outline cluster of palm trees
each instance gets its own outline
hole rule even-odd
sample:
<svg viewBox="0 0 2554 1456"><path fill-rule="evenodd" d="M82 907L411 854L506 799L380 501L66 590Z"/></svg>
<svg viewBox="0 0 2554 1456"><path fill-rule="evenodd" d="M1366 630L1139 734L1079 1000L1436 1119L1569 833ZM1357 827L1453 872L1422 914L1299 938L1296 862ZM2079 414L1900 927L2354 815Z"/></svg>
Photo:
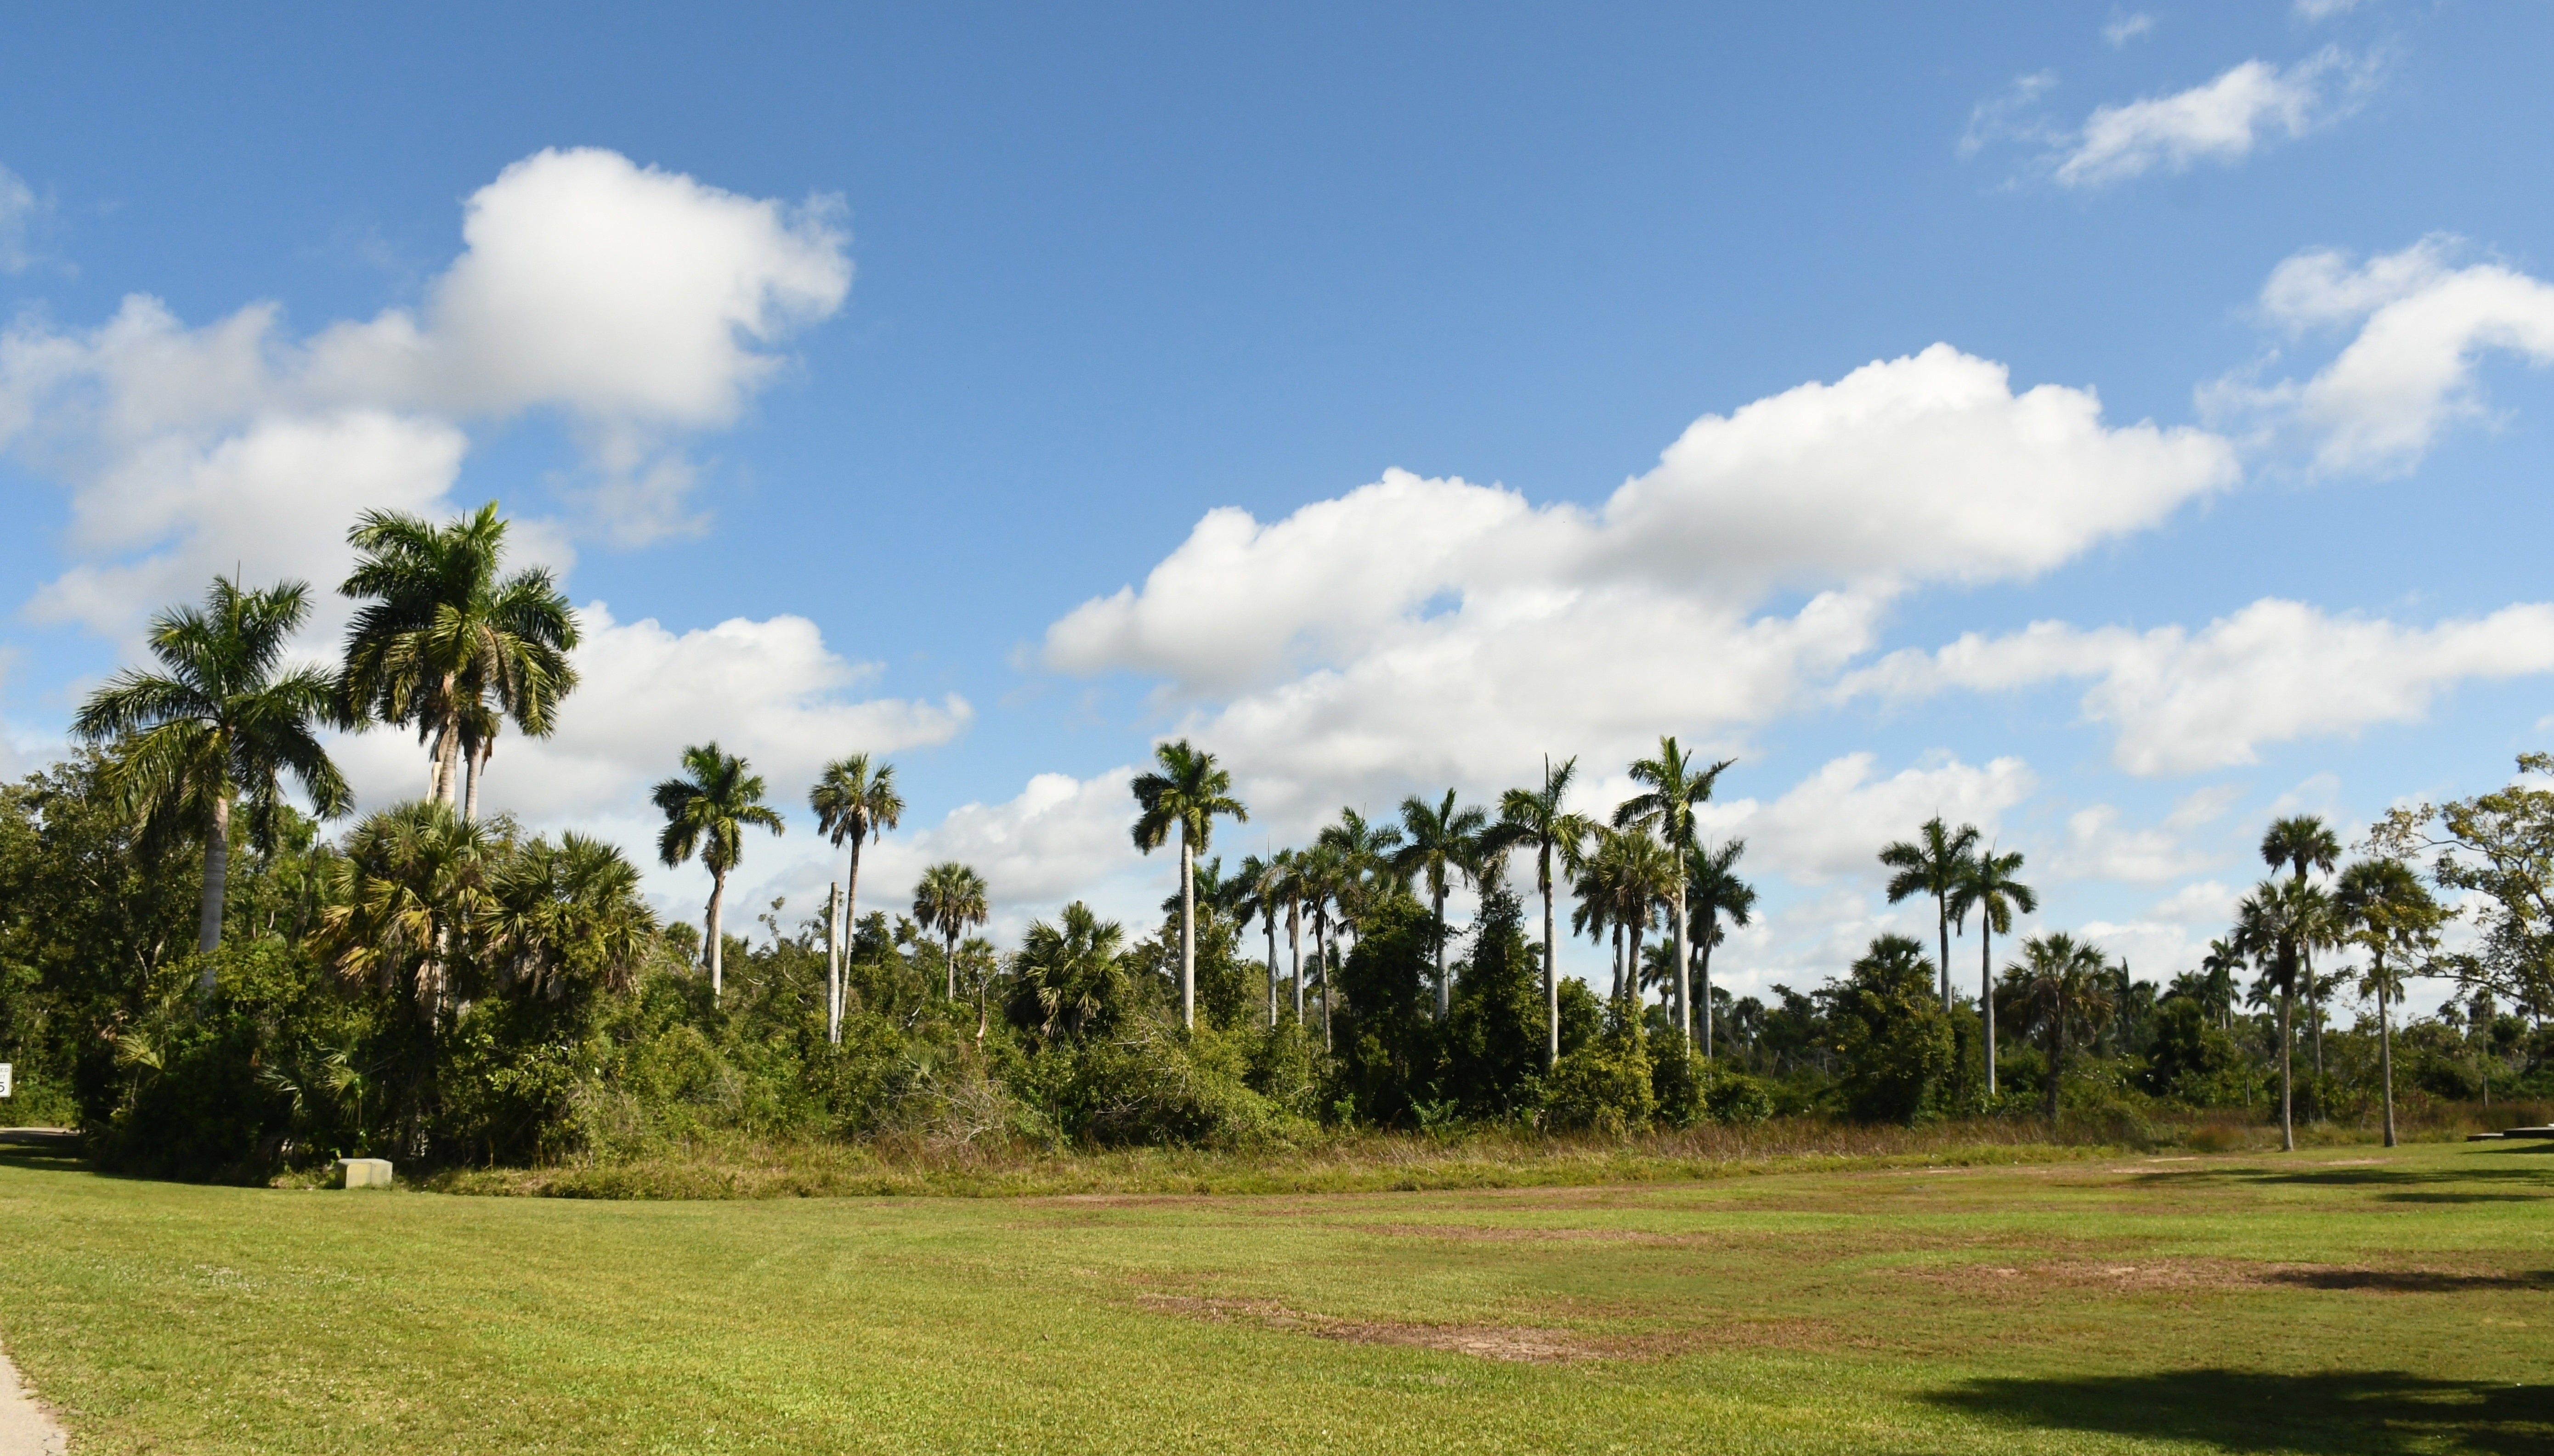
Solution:
<svg viewBox="0 0 2554 1456"><path fill-rule="evenodd" d="M506 523L494 503L443 526L401 512L367 511L348 534L359 560L338 591L358 604L336 672L287 662L291 640L310 615L309 587L294 580L258 590L217 575L201 608L174 608L155 616L147 643L159 666L122 670L88 698L73 722L78 737L109 748L104 776L150 836L199 841L205 859L198 937L203 994L211 993L223 922L232 815L245 805L252 844L271 850L286 777L293 779L323 819L349 814L354 797L318 737L321 728L412 728L430 751L426 801L466 823L476 821L480 782L505 725L536 737L551 732L559 704L578 684L568 657L580 638L575 615L546 569L504 570Z"/></svg>
<svg viewBox="0 0 2554 1456"><path fill-rule="evenodd" d="M1542 901L1547 1062L1561 1053L1556 904L1565 889L1575 896L1572 931L1615 946L1614 999L1635 1001L1646 984L1662 988L1674 1028L1689 1039L1695 1037L1694 1004L1703 1006L1702 1045L1709 1054L1708 955L1732 925L1748 924L1756 894L1734 872L1744 841L1704 844L1698 816L1729 760L1705 764L1669 736L1628 770L1641 789L1602 820L1567 808L1577 762L1546 763L1540 784L1507 790L1495 807L1463 805L1456 791L1405 798L1396 824L1378 824L1347 808L1308 845L1246 856L1228 881L1218 860L1199 868L1216 820L1248 818L1215 756L1182 739L1158 745L1155 766L1130 785L1139 808L1132 839L1147 853L1177 835L1181 853L1181 999L1183 1023L1194 1026L1195 926L1201 896L1244 925L1258 919L1267 938L1270 1021L1279 1017L1278 989L1291 982L1298 1021L1307 1012L1302 935L1309 919L1326 1039L1331 1015L1329 968L1376 906L1401 896L1422 898L1430 917L1436 1014L1442 1021L1451 1011L1447 899L1460 887L1488 890L1502 885L1515 852L1530 852ZM1644 975L1641 940L1664 927L1668 953ZM1279 971L1275 934L1285 921L1290 966Z"/></svg>
<svg viewBox="0 0 2554 1456"><path fill-rule="evenodd" d="M1979 915L1981 942L1980 1007L1984 1023L1984 1068L1989 1096L1997 1094L1993 936L2012 933L2015 916L2037 911L2035 890L2018 879L2026 856L1985 843L1976 825L1950 826L1937 814L1920 827L1915 840L1895 841L1879 850L1879 861L1893 872L1885 890L1892 905L1918 896L1930 896L1936 902L1938 957L1935 962L1940 1000L1946 1012L1954 1005L1950 946L1953 933L1965 934L1968 915L1973 911ZM2075 953L2070 940L2065 954Z"/></svg>

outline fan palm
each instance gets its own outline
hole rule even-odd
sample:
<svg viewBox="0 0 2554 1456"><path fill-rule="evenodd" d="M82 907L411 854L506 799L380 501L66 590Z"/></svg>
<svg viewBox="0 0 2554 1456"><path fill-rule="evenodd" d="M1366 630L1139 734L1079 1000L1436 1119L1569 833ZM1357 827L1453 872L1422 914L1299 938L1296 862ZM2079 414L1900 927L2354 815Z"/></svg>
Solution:
<svg viewBox="0 0 2554 1456"><path fill-rule="evenodd" d="M987 883L975 869L957 861L945 861L927 868L916 885L913 914L919 924L942 935L946 946L947 997L954 1002L958 995L958 942L967 929L986 922L989 913Z"/></svg>
<svg viewBox="0 0 2554 1456"><path fill-rule="evenodd" d="M1246 823L1247 809L1230 795L1231 774L1218 765L1214 754L1197 749L1185 738L1155 747L1157 769L1137 776L1130 786L1141 812L1131 834L1136 847L1145 854L1162 845L1176 828L1179 837L1181 863L1181 1001L1183 1028L1195 1029L1195 855L1209 845L1214 819L1224 816Z"/></svg>
<svg viewBox="0 0 2554 1456"><path fill-rule="evenodd" d="M1455 878L1477 882L1481 871L1483 835L1489 825L1486 813L1476 806L1457 807L1455 790L1450 788L1438 806L1415 794L1406 798L1400 808L1403 841L1389 860L1394 872L1406 880L1424 881L1430 894L1436 969L1436 1008L1439 1021L1450 1014L1451 992L1447 969L1447 928L1444 903Z"/></svg>
<svg viewBox="0 0 2554 1456"><path fill-rule="evenodd" d="M490 885L489 943L507 976L533 993L558 998L570 983L584 979L618 992L630 989L657 931L656 918L640 891L638 872L616 845L568 831L555 845L538 839L501 859Z"/></svg>
<svg viewBox="0 0 2554 1456"><path fill-rule="evenodd" d="M839 1045L845 1001L843 970L847 928L857 924L857 889L863 846L868 840L897 827L905 805L896 788L893 764L872 761L864 751L828 764L810 793L810 806L817 816L819 830L838 850L849 841L849 865L839 916L828 909L829 1041Z"/></svg>
<svg viewBox="0 0 2554 1456"><path fill-rule="evenodd" d="M1014 978L1011 993L1014 1024L1033 1025L1038 1036L1049 1041L1107 1033L1132 998L1120 957L1123 931L1116 922L1103 921L1081 901L1066 906L1057 922L1033 921L1013 961Z"/></svg>
<svg viewBox="0 0 2554 1456"><path fill-rule="evenodd" d="M453 1003L451 981L455 960L496 918L502 908L494 884L503 845L492 827L465 822L451 806L423 799L370 816L349 835L343 856L331 862L333 880L320 918L321 944L327 962L342 975L408 998L421 1022L433 1028Z"/></svg>
<svg viewBox="0 0 2554 1456"><path fill-rule="evenodd" d="M402 511L365 511L347 538L362 556L339 590L344 597L365 602L349 627L338 697L338 713L351 724L378 722L417 728L420 740L432 742L428 796L454 803L462 755L467 748L473 812L478 774L493 747L498 722L506 718L530 736L546 736L554 728L557 705L578 683L567 656L579 642L578 621L550 572L538 567L503 575L507 523L494 502L441 527Z"/></svg>
<svg viewBox="0 0 2554 1456"><path fill-rule="evenodd" d="M1675 946L1674 1015L1678 1029L1690 1043L1693 1033L1689 1002L1687 929L1686 858L1696 845L1696 808L1708 801L1719 775L1735 762L1726 759L1702 769L1695 757L1683 751L1674 735L1662 736L1657 756L1635 760L1628 769L1632 780L1650 787L1621 804L1614 815L1616 827L1634 826L1654 830L1671 856L1672 911L1671 928Z"/></svg>
<svg viewBox="0 0 2554 1456"><path fill-rule="evenodd" d="M1946 1012L1952 1005L1948 944L1951 920L1950 902L1970 873L1970 862L1980 836L1974 825L1949 829L1938 814L1921 826L1916 840L1892 842L1879 852L1880 862L1898 872L1887 882L1887 898L1892 905L1921 893L1936 898L1941 999Z"/></svg>
<svg viewBox="0 0 2554 1456"><path fill-rule="evenodd" d="M2276 992L2278 1027L2283 1151L2293 1151L2292 1012L2299 971L2309 946L2330 940L2331 918L2329 901L2322 891L2300 877L2284 881L2266 880L2239 905L2234 943L2264 968L2265 987Z"/></svg>
<svg viewBox="0 0 2554 1456"><path fill-rule="evenodd" d="M2380 1015L2384 1146L2397 1146L2393 1099L2389 1000L2400 999L2404 959L2435 950L2438 930L2448 915L2408 866L2397 858L2380 858L2353 864L2340 875L2336 904L2347 941L2367 949L2371 962L2362 978L2362 992L2375 995Z"/></svg>
<svg viewBox="0 0 2554 1456"><path fill-rule="evenodd" d="M1537 886L1543 901L1543 953L1544 995L1547 1017L1547 1068L1557 1064L1560 1054L1560 1017L1555 925L1555 855L1559 854L1564 873L1575 868L1583 842L1596 830L1593 821L1562 807L1574 777L1575 757L1554 768L1547 755L1541 789L1510 788L1501 798L1499 822L1492 828L1488 843L1493 852L1503 853L1508 847L1531 845L1536 855Z"/></svg>
<svg viewBox="0 0 2554 1456"><path fill-rule="evenodd" d="M2059 933L2032 938L2024 943L2024 959L2008 968L2008 984L2018 993L2025 1034L2036 1029L2046 1035L2049 1055L2045 1093L2046 1114L2053 1128L2059 1112L2059 1091L2072 1031L2080 1029L2089 1035L2099 1029L2111 1009L2109 964L2098 948Z"/></svg>
<svg viewBox="0 0 2554 1456"><path fill-rule="evenodd" d="M1983 1021L1984 1064L1988 1096L1996 1096L1998 1089L1996 1026L1993 989L1992 939L1995 934L2010 934L2017 914L2036 913L2036 891L2015 878L2026 860L2020 851L1997 852L1992 846L1970 858L1967 871L1949 906L1954 919L1963 922L1972 907L1980 912L1982 951L1981 1010Z"/></svg>
<svg viewBox="0 0 2554 1456"><path fill-rule="evenodd" d="M1700 1038L1706 1062L1711 1058L1713 1045L1711 952L1727 938L1722 919L1732 926L1750 925L1758 892L1734 872L1746 849L1745 839L1733 838L1716 848L1698 848L1687 868L1685 885L1688 932L1694 939L1700 980L1696 992L1702 1016Z"/></svg>
<svg viewBox="0 0 2554 1456"><path fill-rule="evenodd" d="M686 748L682 756L684 775L659 782L650 797L666 822L657 841L661 862L671 869L697 855L714 878L705 914L706 953L714 1000L723 992L723 898L728 876L740 861L745 828L761 827L777 837L786 829L781 817L764 803L765 784L743 757L726 753L715 741Z"/></svg>
<svg viewBox="0 0 2554 1456"><path fill-rule="evenodd" d="M314 726L329 716L332 686L323 672L281 666L290 637L308 614L306 585L290 581L268 590L243 590L229 578L215 577L202 609L176 608L155 616L147 641L162 670L125 669L89 696L74 721L76 734L92 742L116 740L106 771L107 784L154 836L180 835L201 840L204 856L197 948L209 953L221 944L233 803L246 800L253 839L271 846L283 776L291 774L319 814L333 818L350 808L351 792L315 736ZM198 991L208 996L214 988L215 964L204 960Z"/></svg>

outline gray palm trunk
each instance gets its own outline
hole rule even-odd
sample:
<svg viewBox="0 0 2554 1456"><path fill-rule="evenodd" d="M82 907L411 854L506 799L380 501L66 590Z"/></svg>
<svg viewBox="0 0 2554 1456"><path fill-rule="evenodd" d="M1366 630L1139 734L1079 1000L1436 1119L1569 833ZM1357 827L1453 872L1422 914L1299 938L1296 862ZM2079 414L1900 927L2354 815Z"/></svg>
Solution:
<svg viewBox="0 0 2554 1456"><path fill-rule="evenodd" d="M1436 984L1437 1020L1442 1023L1449 1018L1451 1006L1450 985L1447 970L1447 930L1444 911L1446 896L1445 888L1441 885L1434 888Z"/></svg>
<svg viewBox="0 0 2554 1456"><path fill-rule="evenodd" d="M1992 991L1991 922L1982 918L1981 1011L1983 1019L1983 1044L1987 1091L1990 1098L1997 1094L1997 1073L1995 1012Z"/></svg>
<svg viewBox="0 0 2554 1456"><path fill-rule="evenodd" d="M1714 1039L1713 1016L1714 1012L1709 965L1712 943L1716 929L1716 909L1710 922L1706 925L1695 953L1699 970L1697 990L1700 1013L1700 1041L1703 1059L1707 1064L1712 1060Z"/></svg>
<svg viewBox="0 0 2554 1456"><path fill-rule="evenodd" d="M1183 1027L1193 1031L1195 1023L1195 942L1194 927L1195 907L1194 856L1187 827L1184 822L1181 828L1181 992Z"/></svg>
<svg viewBox="0 0 2554 1456"><path fill-rule="evenodd" d="M827 1036L829 1045L838 1045L840 1041L840 1026L843 1003L841 894L840 882L829 883L827 907Z"/></svg>
<svg viewBox="0 0 2554 1456"><path fill-rule="evenodd" d="M470 754L467 765L466 792L464 796L464 819L475 824L478 818L479 793L482 775L493 745L483 744Z"/></svg>
<svg viewBox="0 0 2554 1456"><path fill-rule="evenodd" d="M1633 1007L1637 1008L1641 1002L1640 978L1641 974L1641 948L1645 926L1635 923L1628 931L1628 952L1624 962L1625 970L1622 981L1624 991Z"/></svg>
<svg viewBox="0 0 2554 1456"><path fill-rule="evenodd" d="M1953 998L1948 942L1949 938L1946 894L1937 894L1937 927L1939 934L1939 976L1942 1007L1946 1014L1952 1010Z"/></svg>
<svg viewBox="0 0 2554 1456"><path fill-rule="evenodd" d="M207 956L199 973L198 994L207 998L213 993L216 981L216 966L210 955L219 949L222 935L225 903L231 806L228 793L216 793L212 807L212 823L207 837L199 908L198 952Z"/></svg>
<svg viewBox="0 0 2554 1456"><path fill-rule="evenodd" d="M958 993L956 972L955 952L958 941L957 923L954 915L946 933L945 950L945 966L947 975L948 999L954 1003Z"/></svg>
<svg viewBox="0 0 2554 1456"><path fill-rule="evenodd" d="M712 981L714 1003L723 992L723 961L722 909L726 870L716 868L713 872L713 890L708 902L705 916L707 935L706 955Z"/></svg>
<svg viewBox="0 0 2554 1456"><path fill-rule="evenodd" d="M1676 854L1677 888L1674 898L1673 954L1676 974L1675 987L1677 1028L1690 1047L1693 1035L1693 1023L1691 1013L1686 915L1686 900L1683 851L1681 847Z"/></svg>
<svg viewBox="0 0 2554 1456"><path fill-rule="evenodd" d="M2291 1030L2292 990L2284 984L2281 988L2279 1014L2281 1116L2282 1149L2288 1152L2294 1151L2292 1116L2292 1084L2291 1048L2293 1039Z"/></svg>
<svg viewBox="0 0 2554 1456"><path fill-rule="evenodd" d="M2059 1115L2060 1086L2067 1048L2065 1000L2062 985L2056 994L2051 1059L2046 1081L2045 1101L2047 1118L2053 1131Z"/></svg>
<svg viewBox="0 0 2554 1456"><path fill-rule="evenodd" d="M1301 901L1290 901L1288 907L1288 941L1295 1018L1298 1027L1303 1025L1305 1017L1305 990L1300 941Z"/></svg>
<svg viewBox="0 0 2554 1456"><path fill-rule="evenodd" d="M1279 1020L1279 975L1274 928L1274 907L1263 913L1263 924L1267 940L1267 1014L1269 1027L1274 1030Z"/></svg>
<svg viewBox="0 0 2554 1456"><path fill-rule="evenodd" d="M1543 903L1543 955L1544 987L1547 1016L1547 1067L1557 1066L1560 1051L1559 1005L1556 954L1556 930L1554 890L1551 873L1551 850L1548 842L1542 846L1540 874Z"/></svg>
<svg viewBox="0 0 2554 1456"><path fill-rule="evenodd" d="M857 888L864 835L856 831L852 837L849 863L846 880L841 923L842 957L847 971L850 933L857 927ZM839 1030L842 1008L847 997L837 1001L837 1043L839 1043Z"/></svg>
<svg viewBox="0 0 2554 1456"><path fill-rule="evenodd" d="M2390 1148L2397 1145L2394 1108L2391 1092L2391 1058L2390 1025L2381 950L2375 957L2378 1001L2380 1026L2380 1063L2383 1102L2383 1145Z"/></svg>

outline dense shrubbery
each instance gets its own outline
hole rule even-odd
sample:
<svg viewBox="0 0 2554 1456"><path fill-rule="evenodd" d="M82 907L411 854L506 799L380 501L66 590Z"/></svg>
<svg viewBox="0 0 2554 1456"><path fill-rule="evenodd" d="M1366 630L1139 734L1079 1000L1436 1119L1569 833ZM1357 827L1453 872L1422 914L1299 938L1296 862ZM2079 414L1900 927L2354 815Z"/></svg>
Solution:
<svg viewBox="0 0 2554 1456"><path fill-rule="evenodd" d="M1137 941L1076 905L999 962L961 957L961 997L947 998L944 942L877 913L849 935L841 1042L828 1041L823 928L766 911L755 939L728 938L724 994L713 999L688 927L658 932L600 846L523 838L501 822L467 831L416 805L385 813L332 845L297 822L265 850L240 843L210 999L194 993L203 960L191 952L196 860L137 837L103 799L94 760L63 764L0 793L0 1053L20 1068L15 1119L77 1122L107 1163L172 1176L238 1178L365 1152L447 1166L629 1158L741 1135L783 1140L916 1139L942 1146L1181 1146L1244 1151L1305 1146L1340 1125L1421 1130L1467 1123L1603 1135L1808 1113L1890 1123L2039 1111L2049 1058L2020 981L2000 992L1999 1096L1986 1095L1979 1020L1966 1002L1944 1012L1924 946L1888 937L1815 994L1716 1000L1713 1058L1688 1050L1658 1006L1606 1005L1580 981L1564 982L1560 1064L1545 1068L1540 952L1514 895L1494 889L1451 939L1451 1012L1436 1019L1432 916L1407 894L1367 905L1332 974L1326 1027L1321 955L1307 955L1308 1017L1269 1024L1266 969L1226 911L1200 914L1200 1029L1176 1027L1176 918ZM2262 1118L2275 1098L2269 1019L2141 984L2113 993L2101 1020L2074 1025L2060 1120L2138 1137L2169 1108L2220 1107ZM2414 1114L2434 1100L2506 1099L2549 1092L2546 1037L2518 1018L2466 1007L2397 1030L2397 1098ZM2338 1026L2311 1005L2299 1013L2298 1103L2308 1117L2367 1120L2378 1096L2373 1029ZM391 891L423 895L459 875L485 902L478 917L406 942L375 925Z"/></svg>

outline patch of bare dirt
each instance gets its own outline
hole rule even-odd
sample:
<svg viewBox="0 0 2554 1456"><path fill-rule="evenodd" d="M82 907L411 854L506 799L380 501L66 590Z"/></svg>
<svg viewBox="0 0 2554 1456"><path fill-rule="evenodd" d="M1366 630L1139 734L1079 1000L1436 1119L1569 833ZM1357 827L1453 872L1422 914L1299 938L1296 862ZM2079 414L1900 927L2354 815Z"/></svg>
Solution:
<svg viewBox="0 0 2554 1456"><path fill-rule="evenodd" d="M1595 1242L1649 1245L1687 1245L1708 1242L1700 1236L1683 1236L1631 1229L1555 1228L1456 1224L1380 1224L1348 1226L1360 1232L1389 1236L1433 1239L1453 1242L1524 1243L1551 1242Z"/></svg>
<svg viewBox="0 0 2554 1456"><path fill-rule="evenodd" d="M1350 1320L1292 1309L1274 1300L1158 1295L1142 1295L1138 1302L1148 1310L1219 1322L1242 1322L1343 1342L1424 1348L1500 1361L1547 1364L1602 1358L1616 1352L1595 1341L1567 1330L1497 1326L1455 1325Z"/></svg>

